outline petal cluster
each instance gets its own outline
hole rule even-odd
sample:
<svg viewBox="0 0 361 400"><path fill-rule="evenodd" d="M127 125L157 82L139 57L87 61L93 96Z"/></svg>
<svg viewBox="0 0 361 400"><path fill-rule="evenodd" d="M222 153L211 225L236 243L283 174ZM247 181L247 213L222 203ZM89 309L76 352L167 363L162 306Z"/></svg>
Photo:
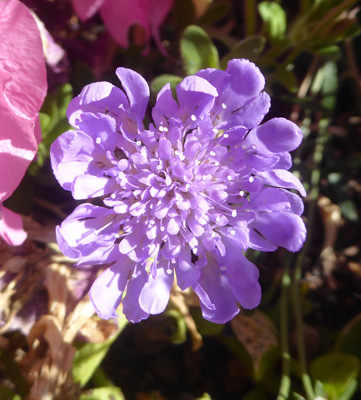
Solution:
<svg viewBox="0 0 361 400"><path fill-rule="evenodd" d="M258 280L258 269L243 255L248 248L270 252L281 246L293 252L301 249L307 232L301 218L303 204L299 194L306 195L302 184L289 170L291 163L290 151L298 147L302 139L302 133L294 123L282 118L272 119L260 125L270 106L270 98L264 91L264 77L256 66L246 59L229 61L226 71L207 69L186 78L177 87L175 100L169 85L165 85L158 95L152 114L153 122L145 129L143 122L149 98L149 87L140 75L128 69L118 68L116 72L122 89L105 82L88 85L68 106L69 123L76 129L64 133L52 144L51 157L54 174L63 188L72 192L74 199L102 198L102 205L82 204L57 228L58 243L63 253L78 260L78 265L111 264L94 282L89 294L99 315L104 318L115 317L117 308L122 301L124 314L134 322L162 312L168 303L170 290L175 280L182 290L192 287L199 297L203 316L213 322L224 323L239 313L239 306L249 310L260 303L261 290Z"/></svg>
<svg viewBox="0 0 361 400"><path fill-rule="evenodd" d="M38 112L45 97L47 89L46 72L42 43L36 22L24 4L17 0L6 0L0 2L0 59L0 171L0 204L10 196L19 184L29 164L37 152L38 141L41 135L38 119ZM21 244L27 236L23 230L20 216L2 206L2 218L0 218L0 235L7 243L15 245Z"/></svg>

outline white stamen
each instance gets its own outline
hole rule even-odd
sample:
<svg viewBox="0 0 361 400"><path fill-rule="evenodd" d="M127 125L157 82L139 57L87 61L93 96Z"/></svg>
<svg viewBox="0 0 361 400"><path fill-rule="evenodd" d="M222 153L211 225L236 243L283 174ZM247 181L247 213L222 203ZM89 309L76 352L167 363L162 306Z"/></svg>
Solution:
<svg viewBox="0 0 361 400"><path fill-rule="evenodd" d="M225 138L229 138L229 136L226 132L223 136Z"/></svg>
<svg viewBox="0 0 361 400"><path fill-rule="evenodd" d="M214 232L213 231L211 235L213 239L214 238L217 237L217 234Z"/></svg>
<svg viewBox="0 0 361 400"><path fill-rule="evenodd" d="M198 248L193 248L192 250L194 254L197 254L198 250Z"/></svg>
<svg viewBox="0 0 361 400"><path fill-rule="evenodd" d="M216 128L213 128L213 132L216 134L220 133L218 132L220 131Z"/></svg>
<svg viewBox="0 0 361 400"><path fill-rule="evenodd" d="M117 239L120 238L120 234L116 233L118 234L115 234L115 238Z"/></svg>
<svg viewBox="0 0 361 400"><path fill-rule="evenodd" d="M249 181L250 183L254 182L254 177L252 176L249 177Z"/></svg>
<svg viewBox="0 0 361 400"><path fill-rule="evenodd" d="M214 157L215 155L216 157L216 154L213 150L212 152L211 150L210 155Z"/></svg>
<svg viewBox="0 0 361 400"><path fill-rule="evenodd" d="M166 272L169 276L170 275L173 273L173 270L169 268L169 269L166 270Z"/></svg>
<svg viewBox="0 0 361 400"><path fill-rule="evenodd" d="M227 269L227 267L225 266L221 266L220 269L222 271L226 271Z"/></svg>
<svg viewBox="0 0 361 400"><path fill-rule="evenodd" d="M232 214L231 214L233 218L234 216L234 219L237 215L237 211L236 210L232 210Z"/></svg>
<svg viewBox="0 0 361 400"><path fill-rule="evenodd" d="M185 186L185 190L188 191L190 188L190 184L187 183Z"/></svg>
<svg viewBox="0 0 361 400"><path fill-rule="evenodd" d="M96 143L99 144L101 144L102 141L100 137L97 137L96 139Z"/></svg>
<svg viewBox="0 0 361 400"><path fill-rule="evenodd" d="M232 236L235 236L236 235L236 231L235 230L231 230L230 232Z"/></svg>
<svg viewBox="0 0 361 400"><path fill-rule="evenodd" d="M232 176L230 175L228 175L227 178L230 182L232 180Z"/></svg>
<svg viewBox="0 0 361 400"><path fill-rule="evenodd" d="M225 103L222 103L222 108L224 109L228 108L227 107Z"/></svg>
<svg viewBox="0 0 361 400"><path fill-rule="evenodd" d="M163 126L160 126L159 129L160 132L163 132L164 128Z"/></svg>
<svg viewBox="0 0 361 400"><path fill-rule="evenodd" d="M137 140L139 141L136 141L136 143L139 147L141 145L141 141Z"/></svg>
<svg viewBox="0 0 361 400"><path fill-rule="evenodd" d="M219 166L220 164L217 160L214 164L215 166Z"/></svg>
<svg viewBox="0 0 361 400"><path fill-rule="evenodd" d="M117 198L116 197L116 194L114 193L112 193L110 197L113 199Z"/></svg>
<svg viewBox="0 0 361 400"><path fill-rule="evenodd" d="M164 127L163 131L166 132L168 132L168 128Z"/></svg>
<svg viewBox="0 0 361 400"><path fill-rule="evenodd" d="M181 153L177 150L176 149L174 153L176 156L180 154Z"/></svg>
<svg viewBox="0 0 361 400"><path fill-rule="evenodd" d="M185 155L182 153L179 154L179 158L182 162L185 158Z"/></svg>
<svg viewBox="0 0 361 400"><path fill-rule="evenodd" d="M164 232L165 231L165 227L161 226L160 229L161 232Z"/></svg>
<svg viewBox="0 0 361 400"><path fill-rule="evenodd" d="M243 197L245 194L245 193L242 189L239 193L239 195Z"/></svg>
<svg viewBox="0 0 361 400"><path fill-rule="evenodd" d="M216 222L220 222L221 218L222 217L218 216L216 218Z"/></svg>
<svg viewBox="0 0 361 400"><path fill-rule="evenodd" d="M191 119L192 121L196 121L197 117L195 115L191 115Z"/></svg>

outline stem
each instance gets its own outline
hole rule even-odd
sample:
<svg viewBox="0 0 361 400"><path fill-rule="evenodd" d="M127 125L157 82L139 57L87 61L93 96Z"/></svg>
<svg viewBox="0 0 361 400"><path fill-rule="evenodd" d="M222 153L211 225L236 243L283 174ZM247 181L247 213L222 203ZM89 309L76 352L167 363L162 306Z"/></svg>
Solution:
<svg viewBox="0 0 361 400"><path fill-rule="evenodd" d="M321 174L320 167L324 150L324 145L327 139L327 130L329 122L326 118L319 121L319 135L316 144L313 159L315 165L311 175L311 189L309 194L310 204L307 217L309 222L308 227L308 235L304 246L297 258L294 272L292 278L291 286L292 298L296 327L298 354L301 372L301 377L306 396L308 400L313 400L315 395L310 377L307 372L306 354L304 340L304 332L300 296L299 284L301 276L303 261L310 245L311 237L319 192L319 186Z"/></svg>
<svg viewBox="0 0 361 400"><path fill-rule="evenodd" d="M290 390L291 383L290 379L291 359L289 352L288 337L288 312L289 290L291 282L291 279L289 270L289 266L291 254L288 254L287 260L285 262L283 274L282 279L282 285L280 307L280 343L281 347L282 369L282 376L279 390L277 400L283 400L288 399Z"/></svg>
<svg viewBox="0 0 361 400"><path fill-rule="evenodd" d="M256 7L255 0L245 0L245 15L246 33L246 37L251 36L255 34L256 28Z"/></svg>

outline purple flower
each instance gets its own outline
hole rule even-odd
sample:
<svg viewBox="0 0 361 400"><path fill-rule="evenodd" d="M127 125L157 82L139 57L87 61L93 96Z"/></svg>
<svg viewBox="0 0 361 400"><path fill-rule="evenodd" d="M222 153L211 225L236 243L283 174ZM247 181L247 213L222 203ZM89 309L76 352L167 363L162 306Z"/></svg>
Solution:
<svg viewBox="0 0 361 400"><path fill-rule="evenodd" d="M303 211L302 198L288 189L294 189L304 196L306 192L299 180L287 170L292 166L289 152L300 146L302 132L294 123L282 118L274 118L259 126L270 106L269 96L264 92L264 77L254 63L236 59L229 62L226 71L207 69L184 79L177 87L177 101L173 98L170 86L166 84L158 95L152 114L154 123L145 130L143 122L149 97L149 87L140 75L123 67L115 71L122 85L122 90L104 81L87 86L71 103L68 109L69 122L76 129L63 133L51 147L52 166L56 177L63 188L71 191L75 199L103 198L104 207L83 203L57 228L58 243L63 253L78 260L77 265L111 264L96 280L90 291L90 297L99 315L104 318L116 317L115 311L121 302L126 317L134 322L162 312L166 307L174 279L182 290L192 287L199 297L204 318L217 323L224 323L236 315L240 306L249 310L259 305L261 294L257 268L243 255L248 248L265 251L273 251L281 246L293 252L301 249L307 231L300 217Z"/></svg>

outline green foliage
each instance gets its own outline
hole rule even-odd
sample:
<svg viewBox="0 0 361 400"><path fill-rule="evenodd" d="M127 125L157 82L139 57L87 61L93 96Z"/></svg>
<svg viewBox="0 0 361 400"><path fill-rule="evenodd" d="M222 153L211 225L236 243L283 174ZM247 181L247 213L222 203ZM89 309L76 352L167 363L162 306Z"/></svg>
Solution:
<svg viewBox="0 0 361 400"><path fill-rule="evenodd" d="M321 382L324 390L329 400L350 400L357 387L357 378L359 371L360 364L357 358L348 354L334 353L320 356L311 362L310 371L313 380Z"/></svg>
<svg viewBox="0 0 361 400"><path fill-rule="evenodd" d="M125 318L123 314L122 316L118 318L119 329L116 335L115 335L106 341L102 343L86 343L81 345L78 349L75 356L73 366L73 377L75 382L79 382L80 386L84 387L91 378L103 359L106 355L110 347L127 324L127 320Z"/></svg>
<svg viewBox="0 0 361 400"><path fill-rule="evenodd" d="M258 8L260 14L265 24L265 32L271 39L280 41L280 40L284 39L286 31L287 22L286 18L286 14L282 7L277 2L271 2L266 1L259 3Z"/></svg>
<svg viewBox="0 0 361 400"><path fill-rule="evenodd" d="M357 357L361 363L361 348L360 344L361 332L361 314L359 314L353 318L340 333L338 340L336 344L336 349L341 352L351 354Z"/></svg>
<svg viewBox="0 0 361 400"><path fill-rule="evenodd" d="M65 85L60 86L54 94L48 94L40 111L39 116L42 134L42 140L39 144L36 160L29 168L29 172L32 174L37 174L38 168L43 166L44 162L48 159L49 155L50 147L54 140L62 133L71 128L67 120L66 111L70 101L73 97L73 93L71 85L68 83L63 84Z"/></svg>
<svg viewBox="0 0 361 400"><path fill-rule="evenodd" d="M125 398L122 393L120 389L114 386L110 386L108 387L102 387L93 389L88 391L80 396L80 400L125 400Z"/></svg>
<svg viewBox="0 0 361 400"><path fill-rule="evenodd" d="M173 93L175 93L176 87L180 81L181 83L182 78L175 75L168 74L164 74L157 77L150 83L150 87L151 91L155 94L158 94L159 92L163 87L165 84L169 83Z"/></svg>
<svg viewBox="0 0 361 400"><path fill-rule="evenodd" d="M253 36L248 37L241 41L232 48L230 52L223 57L220 62L220 66L222 69L226 69L228 61L235 58L245 58L250 60L255 61L259 55L263 50L266 44L266 37L259 35Z"/></svg>
<svg viewBox="0 0 361 400"><path fill-rule="evenodd" d="M188 27L187 27L182 36L180 46L182 58L186 74L192 75L204 68L219 68L218 52L216 48L205 31L197 26L193 25Z"/></svg>

